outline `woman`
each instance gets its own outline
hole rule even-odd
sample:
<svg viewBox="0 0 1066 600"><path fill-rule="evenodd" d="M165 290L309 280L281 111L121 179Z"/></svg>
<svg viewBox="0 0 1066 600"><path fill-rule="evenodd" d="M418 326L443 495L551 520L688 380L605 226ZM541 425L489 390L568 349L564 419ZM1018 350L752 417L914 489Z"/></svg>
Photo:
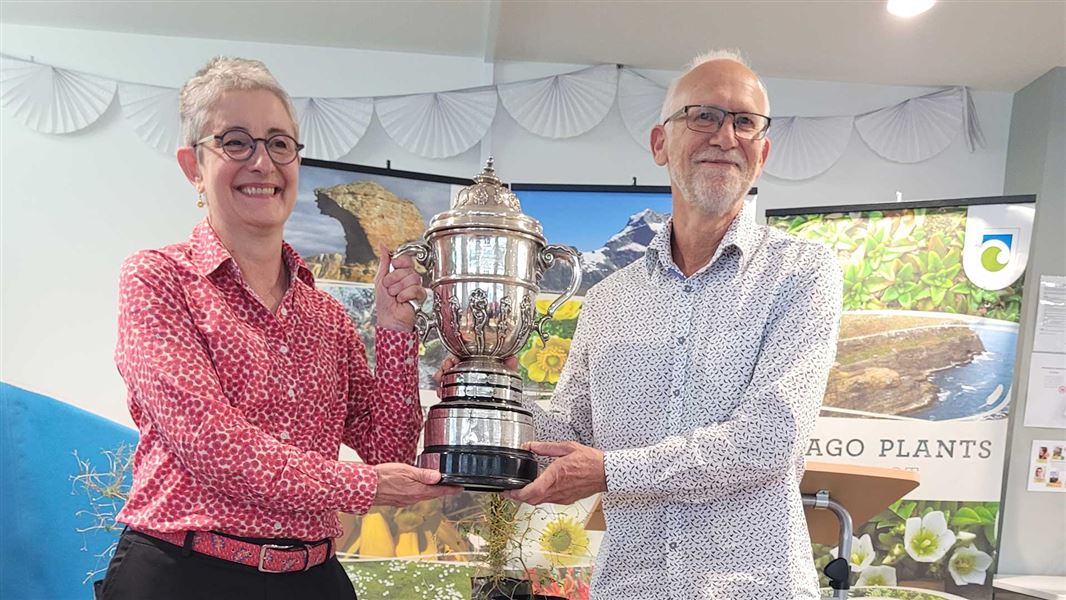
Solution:
<svg viewBox="0 0 1066 600"><path fill-rule="evenodd" d="M119 332L115 361L129 389L128 404L141 436L134 460L132 489L118 520L127 525L97 595L101 598L355 598L352 585L333 553L332 540L342 533L336 511L364 513L374 504L401 505L459 492L439 485L439 472L411 467L422 422L417 389L417 345L409 300L422 301L426 294L407 256L392 261L384 247L375 286L377 374L369 371L364 348L342 305L315 288L310 271L281 235L297 196L299 134L291 100L262 63L253 60L216 58L188 81L181 92L180 111L186 145L177 151L178 162L208 211L187 242L133 254L121 268ZM353 447L368 464L337 462L340 442Z"/></svg>

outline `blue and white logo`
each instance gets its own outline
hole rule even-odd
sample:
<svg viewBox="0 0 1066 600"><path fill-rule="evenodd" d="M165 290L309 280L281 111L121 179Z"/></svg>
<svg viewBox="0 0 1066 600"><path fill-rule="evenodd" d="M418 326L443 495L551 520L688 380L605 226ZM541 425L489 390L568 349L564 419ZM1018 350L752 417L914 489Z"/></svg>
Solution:
<svg viewBox="0 0 1066 600"><path fill-rule="evenodd" d="M1031 204L972 205L968 207L963 255L963 267L966 275L974 285L987 290L999 290L1011 285L1021 277L1027 264L1034 208Z"/></svg>
<svg viewBox="0 0 1066 600"><path fill-rule="evenodd" d="M1000 271L1008 265L1010 261L1010 253L1015 233L986 233L982 235L981 246L981 265L987 271L992 273Z"/></svg>

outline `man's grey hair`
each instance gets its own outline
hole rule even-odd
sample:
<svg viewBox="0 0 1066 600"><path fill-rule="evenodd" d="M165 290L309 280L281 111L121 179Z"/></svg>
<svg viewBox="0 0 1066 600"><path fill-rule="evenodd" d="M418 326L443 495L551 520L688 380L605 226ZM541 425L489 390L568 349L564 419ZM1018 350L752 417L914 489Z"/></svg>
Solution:
<svg viewBox="0 0 1066 600"><path fill-rule="evenodd" d="M264 90L274 93L282 102L293 124L295 137L299 139L299 127L293 104L289 96L262 62L258 60L220 56L212 59L182 86L179 99L179 110L184 144L190 146L203 138L214 106L223 93L233 90Z"/></svg>
<svg viewBox="0 0 1066 600"><path fill-rule="evenodd" d="M661 123L679 108L674 106L676 91L681 79L693 70L705 63L720 60L730 60L751 69L750 65L739 49L734 48L714 49L695 56L688 64L683 73L670 82L661 110L659 121ZM764 94L766 88L763 86ZM762 86L761 79L759 85Z"/></svg>

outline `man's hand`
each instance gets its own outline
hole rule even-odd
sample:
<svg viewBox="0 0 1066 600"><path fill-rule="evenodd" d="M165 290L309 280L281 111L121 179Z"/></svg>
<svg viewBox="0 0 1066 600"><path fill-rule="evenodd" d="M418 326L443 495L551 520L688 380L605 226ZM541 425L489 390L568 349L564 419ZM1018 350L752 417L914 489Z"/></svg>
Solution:
<svg viewBox="0 0 1066 600"><path fill-rule="evenodd" d="M570 504L579 500L607 490L604 462L604 454L601 450L572 442L531 442L527 448L539 456L558 457L536 480L521 489L505 491L501 495L510 499L534 505L545 503Z"/></svg>
<svg viewBox="0 0 1066 600"><path fill-rule="evenodd" d="M438 398L442 398L442 379L445 372L455 366L460 362L458 358L453 355L449 354L444 360L438 370L434 373L433 378L437 386L437 392ZM506 367L516 371L518 370L518 360L516 356L511 356L504 359L503 363Z"/></svg>
<svg viewBox="0 0 1066 600"><path fill-rule="evenodd" d="M425 500L446 496L456 495L463 490L458 487L437 485L441 477L439 471L424 469L401 463L385 463L373 466L378 476L378 486L373 505L406 506Z"/></svg>

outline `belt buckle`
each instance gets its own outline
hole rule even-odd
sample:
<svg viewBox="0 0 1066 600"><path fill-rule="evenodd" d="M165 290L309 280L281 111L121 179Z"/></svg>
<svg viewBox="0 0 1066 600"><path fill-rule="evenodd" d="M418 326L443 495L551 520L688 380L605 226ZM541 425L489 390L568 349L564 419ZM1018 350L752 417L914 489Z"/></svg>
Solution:
<svg viewBox="0 0 1066 600"><path fill-rule="evenodd" d="M296 546L288 545L265 544L261 546L259 559L258 570L265 573L284 573L290 571L282 570L273 570L265 567L265 563L266 553L268 549L285 550L292 550L299 549L304 551L305 559L305 564L302 570L306 571L309 567L309 548L305 545Z"/></svg>

